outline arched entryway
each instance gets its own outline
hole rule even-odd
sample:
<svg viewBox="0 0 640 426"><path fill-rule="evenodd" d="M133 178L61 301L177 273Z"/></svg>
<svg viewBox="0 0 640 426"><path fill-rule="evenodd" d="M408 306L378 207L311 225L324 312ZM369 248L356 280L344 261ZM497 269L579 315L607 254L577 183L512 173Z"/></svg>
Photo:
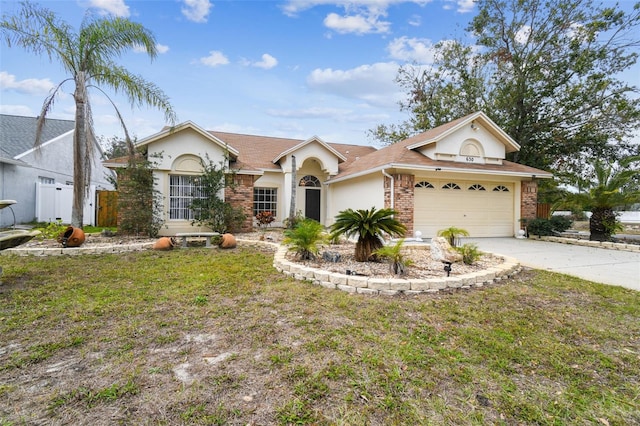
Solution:
<svg viewBox="0 0 640 426"><path fill-rule="evenodd" d="M320 222L321 216L321 183L319 179L312 175L306 175L300 179L298 186L304 189L304 214L306 218L309 218Z"/></svg>

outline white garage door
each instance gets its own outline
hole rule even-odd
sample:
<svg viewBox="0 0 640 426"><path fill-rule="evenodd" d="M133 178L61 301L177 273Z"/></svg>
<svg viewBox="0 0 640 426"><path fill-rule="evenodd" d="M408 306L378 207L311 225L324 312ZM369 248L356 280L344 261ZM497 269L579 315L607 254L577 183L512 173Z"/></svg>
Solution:
<svg viewBox="0 0 640 426"><path fill-rule="evenodd" d="M514 210L514 185L510 183L501 183L446 180L422 180L417 177L415 186L414 229L422 232L423 237L430 238L436 235L438 231L453 226L467 230L472 237L488 237L513 236Z"/></svg>

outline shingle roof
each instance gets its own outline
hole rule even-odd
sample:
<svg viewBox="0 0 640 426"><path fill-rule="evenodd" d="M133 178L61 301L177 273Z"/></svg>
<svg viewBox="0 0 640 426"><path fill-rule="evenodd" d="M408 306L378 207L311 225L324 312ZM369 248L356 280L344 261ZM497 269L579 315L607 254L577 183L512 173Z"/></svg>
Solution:
<svg viewBox="0 0 640 426"><path fill-rule="evenodd" d="M376 151L341 169L340 173L330 180L333 181L363 174L369 171L379 170L388 166L404 166L418 168L442 168L463 170L495 172L511 174L533 174L541 176L552 176L549 173L538 169L504 160L501 165L489 164L481 164L461 163L452 161L434 160L413 149L408 148L422 141L432 140L454 128L477 114L471 114L416 135Z"/></svg>
<svg viewBox="0 0 640 426"><path fill-rule="evenodd" d="M430 141L434 141L470 121L476 119L482 120L497 137L502 138L509 151L519 148L517 144L483 114L479 112L458 119L378 150L370 146L330 143L326 144L344 156L346 160L340 163L338 174L330 179L328 183L378 171L383 168L418 169L440 168L455 171L517 175L536 175L540 177L551 177L552 175L545 171L504 160L501 164L485 164L463 163L451 161L434 160L409 147L414 148ZM231 166L241 173L261 173L265 171L281 171L280 166L272 161L289 150L305 142L304 140L232 133L216 131L208 131L209 134L238 151L238 156ZM114 167L119 163L126 163L125 159L113 159L108 162ZM163 135L159 134L149 138L150 142Z"/></svg>
<svg viewBox="0 0 640 426"><path fill-rule="evenodd" d="M295 146L301 144L304 140L229 133L216 131L210 131L211 134L238 150L239 154L236 162L234 168L244 171L259 171L268 170L281 171L280 167L271 161L282 153ZM368 146L344 144L326 143L331 147L337 151L346 158L346 161L340 164L340 169L346 167L354 161L376 151L374 147Z"/></svg>
<svg viewBox="0 0 640 426"><path fill-rule="evenodd" d="M36 126L37 117L29 117L0 114L0 157L13 158L33 148L35 140ZM48 141L66 133L74 129L75 125L73 120L46 119L42 135L42 142Z"/></svg>

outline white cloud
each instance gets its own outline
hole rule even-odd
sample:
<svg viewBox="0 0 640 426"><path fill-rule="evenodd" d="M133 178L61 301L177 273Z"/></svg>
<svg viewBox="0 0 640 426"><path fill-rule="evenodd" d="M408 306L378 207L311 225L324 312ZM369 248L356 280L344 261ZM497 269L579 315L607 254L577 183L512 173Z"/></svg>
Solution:
<svg viewBox="0 0 640 426"><path fill-rule="evenodd" d="M532 29L531 26L525 25L518 30L518 31L515 35L515 39L518 43L523 44L525 44L529 38L531 34Z"/></svg>
<svg viewBox="0 0 640 426"><path fill-rule="evenodd" d="M156 49L159 54L163 54L169 51L170 50L168 46L159 44L156 44ZM136 45L138 46L134 46L133 51L136 53L146 53L146 51L145 47L141 45Z"/></svg>
<svg viewBox="0 0 640 426"><path fill-rule="evenodd" d="M405 3L413 3L422 6L433 1L431 0L288 0L282 7L283 12L289 16L295 16L300 12L310 9L317 6L341 6L345 8L360 7L358 6L374 7L384 9L388 8L391 5Z"/></svg>
<svg viewBox="0 0 640 426"><path fill-rule="evenodd" d="M319 69L313 70L307 78L307 84L313 89L343 97L362 100L374 105L387 107L391 105L395 105L402 95L395 80L399 67L394 61L387 63L378 63L370 65L364 65L348 70Z"/></svg>
<svg viewBox="0 0 640 426"><path fill-rule="evenodd" d="M205 65L212 67L215 67L229 64L229 60L222 52L218 51L210 51L209 56L200 58L200 62Z"/></svg>
<svg viewBox="0 0 640 426"><path fill-rule="evenodd" d="M422 18L420 15L416 15L414 14L409 18L408 23L411 26L416 26L414 27L421 26L422 22Z"/></svg>
<svg viewBox="0 0 640 426"><path fill-rule="evenodd" d="M160 44L157 44L156 46L158 53L162 54L166 53L170 50L169 46Z"/></svg>
<svg viewBox="0 0 640 426"><path fill-rule="evenodd" d="M0 74L0 88L4 89L13 90L17 92L32 95L47 95L56 86L48 79L34 79L16 80L15 76L3 71Z"/></svg>
<svg viewBox="0 0 640 426"><path fill-rule="evenodd" d="M258 62L252 64L253 66L265 69L270 69L275 67L278 63L277 59L270 55L266 53L262 55L262 60Z"/></svg>
<svg viewBox="0 0 640 426"><path fill-rule="evenodd" d="M88 5L89 7L98 9L100 14L109 14L117 16L126 18L130 16L129 7L125 4L124 0L88 0Z"/></svg>
<svg viewBox="0 0 640 426"><path fill-rule="evenodd" d="M475 0L458 0L457 3L458 5L457 12L462 13L468 13L473 11L475 4Z"/></svg>
<svg viewBox="0 0 640 426"><path fill-rule="evenodd" d="M183 0L185 6L181 10L184 16L188 19L194 22L199 23L206 23L212 5L209 0Z"/></svg>
<svg viewBox="0 0 640 426"><path fill-rule="evenodd" d="M29 107L22 105L10 105L0 104L0 113L3 114L21 116L28 116L32 117L37 115Z"/></svg>
<svg viewBox="0 0 640 426"><path fill-rule="evenodd" d="M341 34L354 33L358 34L381 33L385 33L389 32L391 22L379 20L379 16L372 14L367 16L360 14L348 16L341 16L335 13L330 13L324 20L324 26Z"/></svg>
<svg viewBox="0 0 640 426"><path fill-rule="evenodd" d="M428 64L433 62L434 58L434 47L432 42L428 39L407 38L403 36L395 39L388 44L387 49L389 52L392 59L408 62L415 62L423 64Z"/></svg>

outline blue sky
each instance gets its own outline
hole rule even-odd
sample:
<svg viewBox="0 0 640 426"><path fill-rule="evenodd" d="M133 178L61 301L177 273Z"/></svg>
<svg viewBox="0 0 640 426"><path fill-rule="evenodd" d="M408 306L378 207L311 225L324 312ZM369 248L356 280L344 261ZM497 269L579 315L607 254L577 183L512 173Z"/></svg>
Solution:
<svg viewBox="0 0 640 426"><path fill-rule="evenodd" d="M260 1L168 0L155 1L110 0L39 1L77 29L85 13L118 15L139 22L155 34L160 54L152 63L146 55L132 52L118 61L128 69L161 87L170 98L180 122L189 120L208 130L305 139L316 135L328 142L372 144L365 132L379 124L398 123L407 117L399 109L398 102L404 95L394 79L400 65L411 62L429 65L434 43L453 37L465 40L464 28L478 11L471 0L267 0ZM36 116L48 91L66 77L58 63L26 53L19 47L8 48L2 43L0 55L0 113ZM132 109L126 99L110 94L124 116L131 134L141 138L159 131L165 123L161 112L153 109ZM93 92L92 99L97 134L109 138L123 135L116 122L114 111L102 94ZM49 117L73 119L72 85L68 84ZM0 4L3 15L19 9L19 2L2 0ZM640 67L627 75L633 83L640 86ZM622 6L628 10L634 5L630 0L622 0Z"/></svg>

